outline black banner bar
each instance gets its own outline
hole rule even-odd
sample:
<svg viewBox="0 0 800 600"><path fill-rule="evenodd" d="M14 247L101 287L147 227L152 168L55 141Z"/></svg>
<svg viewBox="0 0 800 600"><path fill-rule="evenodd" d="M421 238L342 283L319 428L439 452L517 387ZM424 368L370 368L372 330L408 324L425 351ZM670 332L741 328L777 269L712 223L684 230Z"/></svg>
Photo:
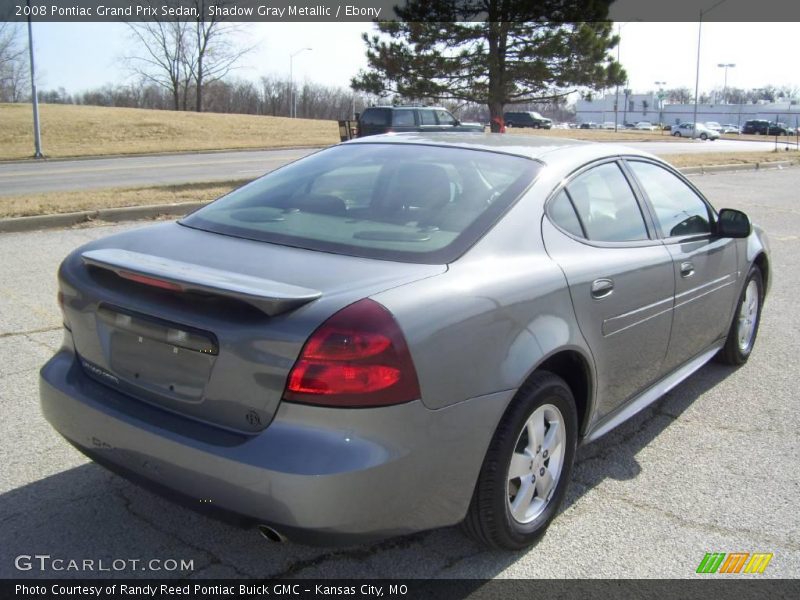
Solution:
<svg viewBox="0 0 800 600"><path fill-rule="evenodd" d="M26 21L29 16L36 22L133 22L164 20L224 20L240 22L350 22L398 19L394 7L403 7L415 0L0 0L0 21ZM722 0L605 0L609 5L608 19L618 22L640 21L651 22L695 22L701 20L724 22L800 22L800 2L793 0ZM588 8L599 0L565 0L561 2L550 0L518 0L514 5L514 21L537 20L563 21L566 5L570 20L582 13L581 6L587 6L586 14L597 14ZM485 0L439 0L445 14L457 15L449 20L480 21L487 19L487 14L481 11Z"/></svg>
<svg viewBox="0 0 800 600"><path fill-rule="evenodd" d="M315 600L348 598L354 600L411 600L424 599L447 600L504 598L509 600L517 598L558 600L563 599L618 599L699 600L734 597L738 600L787 599L800 597L800 580L771 580L748 576L719 577L714 575L682 580L522 580L504 579L486 580L476 579L430 580L413 579L399 580L275 580L253 581L231 580L128 580L124 579L94 580L0 580L0 599L19 599L62 600L69 598L115 600L119 599L134 600L170 599L187 600L225 600L279 598L290 600Z"/></svg>

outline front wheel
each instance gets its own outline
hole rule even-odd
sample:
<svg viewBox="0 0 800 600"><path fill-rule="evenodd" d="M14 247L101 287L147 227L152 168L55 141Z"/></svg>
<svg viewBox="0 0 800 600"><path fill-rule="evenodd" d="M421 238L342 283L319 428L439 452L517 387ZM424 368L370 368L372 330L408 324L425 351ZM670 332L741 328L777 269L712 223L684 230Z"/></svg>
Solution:
<svg viewBox="0 0 800 600"><path fill-rule="evenodd" d="M678 131L677 131L672 134L672 135L676 137L682 137L680 132Z"/></svg>
<svg viewBox="0 0 800 600"><path fill-rule="evenodd" d="M708 135L704 133L701 133L699 137L700 137L700 139L704 141L708 139Z"/></svg>
<svg viewBox="0 0 800 600"><path fill-rule="evenodd" d="M577 441L577 413L572 392L563 379L551 373L543 371L534 374L518 392L498 426L483 463L464 525L466 532L480 543L490 547L517 550L532 545L542 536L556 514L563 499L571 474Z"/></svg>
<svg viewBox="0 0 800 600"><path fill-rule="evenodd" d="M728 333L725 345L717 355L718 360L723 363L736 366L744 364L748 359L754 346L759 327L763 297L763 277L760 268L754 265L750 270L743 290L738 302L736 312Z"/></svg>

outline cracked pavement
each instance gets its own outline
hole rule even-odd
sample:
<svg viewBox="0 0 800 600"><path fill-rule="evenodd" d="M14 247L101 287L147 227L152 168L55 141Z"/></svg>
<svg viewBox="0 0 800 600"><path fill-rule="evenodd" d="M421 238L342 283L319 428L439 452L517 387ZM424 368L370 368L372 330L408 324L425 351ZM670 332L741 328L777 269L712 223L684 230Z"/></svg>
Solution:
<svg viewBox="0 0 800 600"><path fill-rule="evenodd" d="M692 577L705 552L772 552L775 556L762 577L795 577L800 571L800 520L795 502L800 490L797 383L800 370L800 308L794 294L800 287L800 207L796 202L800 169L698 176L693 179L717 206L744 209L771 234L773 279L753 357L739 370L710 364L623 426L593 444L581 448L566 503L543 540L532 549L516 553L482 550L452 527L350 548L321 548L265 542L257 533L219 523L167 502L94 465L61 439L45 421L38 410L37 371L61 343L60 318L56 303L55 271L63 255L82 243L141 223L0 235L0 465L0 577L95 577L136 576L212 578L317 577L518 577ZM21 554L43 554L66 559L172 559L193 561L192 572L90 572L16 571L13 558Z"/></svg>

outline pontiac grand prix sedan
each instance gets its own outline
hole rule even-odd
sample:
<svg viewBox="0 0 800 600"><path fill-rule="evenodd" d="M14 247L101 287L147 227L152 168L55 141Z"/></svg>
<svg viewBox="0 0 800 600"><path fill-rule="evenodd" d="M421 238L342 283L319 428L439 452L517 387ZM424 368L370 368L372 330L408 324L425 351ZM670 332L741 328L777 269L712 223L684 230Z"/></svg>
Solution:
<svg viewBox="0 0 800 600"><path fill-rule="evenodd" d="M577 445L596 439L635 414L713 358L739 366L751 355L771 274L766 236L738 210L716 210L682 174L653 156L621 147L544 138L474 134L412 134L367 138L328 148L261 177L180 220L137 228L82 246L65 259L58 274L65 332L63 347L41 370L41 401L45 417L69 442L102 465L186 503L257 525L268 538L329 543L390 536L463 522L468 533L491 547L522 548L536 541L556 515L567 488Z"/></svg>

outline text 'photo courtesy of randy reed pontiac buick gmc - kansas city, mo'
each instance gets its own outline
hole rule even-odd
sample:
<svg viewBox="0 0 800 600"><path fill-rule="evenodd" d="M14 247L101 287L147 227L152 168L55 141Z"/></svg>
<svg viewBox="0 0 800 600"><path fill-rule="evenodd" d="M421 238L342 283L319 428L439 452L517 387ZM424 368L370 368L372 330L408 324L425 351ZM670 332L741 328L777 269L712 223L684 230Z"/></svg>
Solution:
<svg viewBox="0 0 800 600"><path fill-rule="evenodd" d="M103 466L194 507L205 506L281 538L316 543L353 542L463 523L465 531L487 546L516 549L535 543L557 514L569 482L577 445L595 440L642 409L713 358L735 366L745 363L753 350L771 277L767 236L739 210L716 210L682 174L654 156L633 149L558 139L469 133L411 133L367 137L327 148L263 176L178 221L129 230L79 247L60 265L58 297L64 320L64 345L41 370L41 403L45 417L64 438Z"/></svg>

